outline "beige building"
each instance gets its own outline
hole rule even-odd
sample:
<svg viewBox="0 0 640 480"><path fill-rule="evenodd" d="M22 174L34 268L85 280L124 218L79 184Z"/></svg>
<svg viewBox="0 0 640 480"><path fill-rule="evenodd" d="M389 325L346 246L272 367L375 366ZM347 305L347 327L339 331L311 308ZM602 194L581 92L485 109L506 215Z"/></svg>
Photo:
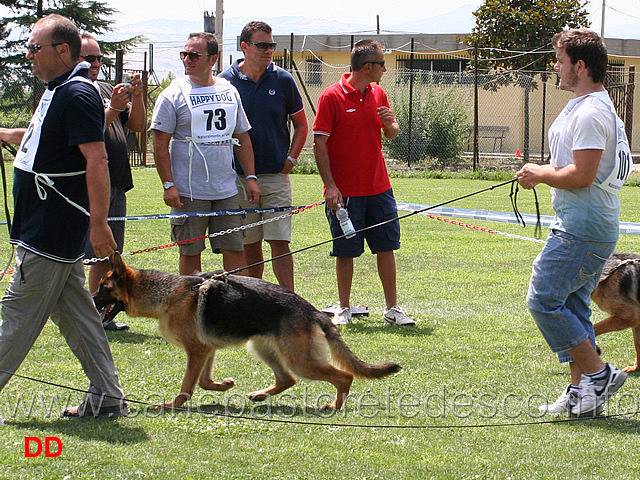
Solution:
<svg viewBox="0 0 640 480"><path fill-rule="evenodd" d="M387 71L381 82L392 102L406 101L408 95L398 93L408 88L412 46L414 71L419 71L420 75L414 75L413 94L418 96L425 88L454 89L463 96L468 107L469 125L473 125L474 87L473 74L466 71L474 51L462 42L467 33L454 34L280 35L275 35L274 40L278 45L273 61L292 72L303 95L310 125L313 121L313 112L319 95L323 89L339 80L341 74L349 71L350 50L353 44L362 39L376 39L384 45ZM546 130L573 94L556 89L556 75L551 75L545 84L536 72L522 72L532 77L534 85L527 96L523 88L516 86L501 87L494 91L478 88L478 104L479 146L481 152L513 154L518 150L523 151L527 146L531 155L539 155L546 141ZM620 83L611 94L630 135L634 152L640 152L640 100L634 96L635 79L629 72L640 68L640 40L606 39L613 80ZM622 106L627 99L633 99L627 107ZM527 123L529 132L527 145L525 138ZM543 156L548 152L544 147Z"/></svg>

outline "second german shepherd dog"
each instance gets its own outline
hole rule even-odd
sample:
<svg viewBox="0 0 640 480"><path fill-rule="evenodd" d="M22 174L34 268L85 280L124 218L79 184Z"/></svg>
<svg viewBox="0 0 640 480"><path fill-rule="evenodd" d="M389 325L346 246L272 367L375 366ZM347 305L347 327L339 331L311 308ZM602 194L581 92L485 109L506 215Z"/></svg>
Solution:
<svg viewBox="0 0 640 480"><path fill-rule="evenodd" d="M636 357L634 365L623 368L624 372L634 372L640 370L640 255L628 253L614 253L606 262L597 287L591 295L592 300L597 304L599 308L611 316L595 324L594 328L596 336L609 332L632 328Z"/></svg>
<svg viewBox="0 0 640 480"><path fill-rule="evenodd" d="M354 355L328 317L299 296L277 285L251 277L228 275L217 278L214 273L189 276L184 276L152 270L135 269L125 265L119 254L114 253L111 269L103 278L94 300L98 309L119 302L128 315L155 318L159 320L159 331L166 340L184 349L187 354L187 366L180 393L173 401L162 405L167 408L178 408L192 396L197 382L203 389L224 391L234 386L235 380L228 378L216 383L211 379L216 350L249 342L248 348L270 367L275 375L275 384L247 395L253 401L262 401L291 387L296 383L294 375L313 380L322 380L333 384L337 390L335 402L324 407L339 409L347 397L354 377L367 378L381 378L400 371L401 366L393 362L374 364L365 363ZM331 365L328 360L327 346L334 362L339 368Z"/></svg>

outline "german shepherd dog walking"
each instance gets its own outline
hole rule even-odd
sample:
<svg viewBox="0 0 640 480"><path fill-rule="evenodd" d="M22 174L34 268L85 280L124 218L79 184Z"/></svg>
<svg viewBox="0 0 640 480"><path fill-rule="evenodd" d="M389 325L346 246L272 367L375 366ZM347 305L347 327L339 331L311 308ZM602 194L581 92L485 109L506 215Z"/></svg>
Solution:
<svg viewBox="0 0 640 480"><path fill-rule="evenodd" d="M595 324L594 328L596 336L609 332L632 328L636 357L634 365L623 368L624 372L634 372L639 370L640 360L640 255L627 253L614 253L606 262L597 287L591 295L592 300L596 303L599 308L611 316Z"/></svg>
<svg viewBox="0 0 640 480"><path fill-rule="evenodd" d="M248 342L248 348L271 368L275 375L275 384L247 395L251 401L262 401L291 387L296 383L294 375L312 380L324 380L335 386L337 390L335 402L324 407L339 409L347 397L354 377L365 378L382 378L399 371L401 366L393 362L374 364L365 363L354 355L328 317L299 296L279 286L256 278L228 275L218 277L213 273L190 276L184 276L152 270L135 269L125 265L117 252L111 260L111 269L103 278L94 300L98 309L116 304L130 316L155 318L159 320L159 331L167 341L184 349L187 354L187 366L180 393L172 402L160 406L168 408L178 408L192 396L197 382L205 390L226 391L236 383L231 377L217 383L211 380L216 350ZM328 362L327 345L330 350L334 366Z"/></svg>

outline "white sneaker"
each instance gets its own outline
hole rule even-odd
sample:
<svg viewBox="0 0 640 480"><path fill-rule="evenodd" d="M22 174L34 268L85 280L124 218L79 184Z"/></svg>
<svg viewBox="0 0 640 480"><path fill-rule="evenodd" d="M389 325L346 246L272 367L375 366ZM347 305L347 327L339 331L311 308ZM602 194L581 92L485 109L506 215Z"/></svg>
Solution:
<svg viewBox="0 0 640 480"><path fill-rule="evenodd" d="M333 325L345 325L351 323L352 316L351 314L350 307L339 307L334 314L332 321Z"/></svg>
<svg viewBox="0 0 640 480"><path fill-rule="evenodd" d="M575 392L571 391L571 384L569 384L563 392L553 404L543 404L539 406L539 410L544 413L553 414L570 413L572 407L577 404L578 396ZM600 415L603 411L605 409L601 406L596 409L596 415Z"/></svg>
<svg viewBox="0 0 640 480"><path fill-rule="evenodd" d="M415 325L415 321L409 318L399 306L396 305L388 309L386 307L384 310L383 320L389 325L408 326Z"/></svg>
<svg viewBox="0 0 640 480"><path fill-rule="evenodd" d="M571 408L571 397L574 396L570 391L571 385L568 385L563 392L553 404L543 404L539 406L539 411L551 414L565 413L569 413Z"/></svg>
<svg viewBox="0 0 640 480"><path fill-rule="evenodd" d="M571 411L572 415L578 415L582 416L591 414L595 411L597 413L598 408L616 392L624 383L627 377L627 373L618 369L614 366L610 364L606 364L607 370L607 374L604 379L596 380L587 375L583 374L579 386L579 391L576 404L572 406Z"/></svg>

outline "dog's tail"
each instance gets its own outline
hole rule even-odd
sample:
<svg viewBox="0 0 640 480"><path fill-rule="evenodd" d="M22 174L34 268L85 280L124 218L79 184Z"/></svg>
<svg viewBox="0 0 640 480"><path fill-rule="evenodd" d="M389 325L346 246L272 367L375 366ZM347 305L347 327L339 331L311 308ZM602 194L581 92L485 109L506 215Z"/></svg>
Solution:
<svg viewBox="0 0 640 480"><path fill-rule="evenodd" d="M338 330L328 319L323 313L318 313L324 317L320 325L325 334L331 353L333 362L339 367L349 372L359 378L368 378L372 379L385 377L398 372L402 367L398 364L394 362L387 362L375 364L370 364L363 361L356 356L350 349L340 334Z"/></svg>

